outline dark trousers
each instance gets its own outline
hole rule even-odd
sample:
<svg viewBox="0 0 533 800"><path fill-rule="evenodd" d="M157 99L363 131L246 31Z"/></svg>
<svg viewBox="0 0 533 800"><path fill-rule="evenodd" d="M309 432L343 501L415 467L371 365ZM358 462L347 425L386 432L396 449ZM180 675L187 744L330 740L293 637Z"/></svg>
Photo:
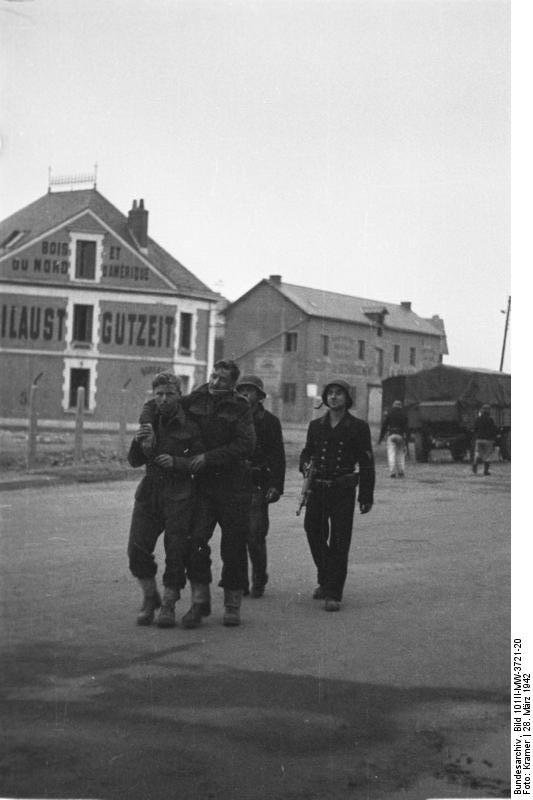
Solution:
<svg viewBox="0 0 533 800"><path fill-rule="evenodd" d="M265 491L258 487L254 487L252 495L248 529L246 544L252 568L252 586L257 587L264 587L268 581L267 568L267 557L266 538L269 527L268 505L265 498ZM247 578L246 589L250 588Z"/></svg>
<svg viewBox="0 0 533 800"><path fill-rule="evenodd" d="M209 541L218 523L221 529L220 552L223 566L221 580L219 585L229 590L245 590L247 578L247 555L246 546L251 498L251 487L246 479L236 487L227 484L224 480L214 478L198 481L195 511L191 534L191 550L188 573L190 581L205 584L212 581Z"/></svg>
<svg viewBox="0 0 533 800"><path fill-rule="evenodd" d="M307 503L304 521L304 527L313 559L317 569L318 584L322 586L327 597L341 601L347 573L349 551L351 542L355 501L355 490L318 484L314 486Z"/></svg>
<svg viewBox="0 0 533 800"><path fill-rule="evenodd" d="M148 495L145 491L140 498L136 498L132 516L128 545L129 568L132 574L139 579L153 578L156 574L157 568L154 552L158 538L164 530L165 568L162 585L180 591L186 584L186 564L188 557L189 544L188 540L194 505L194 499L191 493L185 497L177 497L171 488L162 487L151 491Z"/></svg>

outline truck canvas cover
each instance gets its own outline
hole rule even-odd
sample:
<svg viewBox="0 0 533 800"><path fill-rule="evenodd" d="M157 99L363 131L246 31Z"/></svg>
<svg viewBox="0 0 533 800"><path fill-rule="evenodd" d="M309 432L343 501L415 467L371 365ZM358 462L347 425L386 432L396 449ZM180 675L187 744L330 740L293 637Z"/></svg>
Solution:
<svg viewBox="0 0 533 800"><path fill-rule="evenodd" d="M390 407L393 401L397 399L402 400L405 406L431 401L445 400L458 401L467 405L477 406L485 403L498 407L511 407L511 378L510 374L487 370L458 367L446 365L439 365L433 368L408 375L394 376L383 381L383 407Z"/></svg>

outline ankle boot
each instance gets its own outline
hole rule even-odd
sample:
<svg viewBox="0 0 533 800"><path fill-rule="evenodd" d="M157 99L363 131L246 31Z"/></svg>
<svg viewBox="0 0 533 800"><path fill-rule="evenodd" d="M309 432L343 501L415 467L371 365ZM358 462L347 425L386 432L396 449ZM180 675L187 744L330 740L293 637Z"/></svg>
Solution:
<svg viewBox="0 0 533 800"><path fill-rule="evenodd" d="M174 627L176 623L175 616L175 605L180 596L179 591L169 587L165 587L164 590L162 604L158 614L156 623L159 628L167 628Z"/></svg>
<svg viewBox="0 0 533 800"><path fill-rule="evenodd" d="M209 616L211 612L210 593L210 589L209 584L202 584L191 582L192 605L188 612L182 618L182 623L184 627L190 629L198 627L201 623L203 617Z"/></svg>
<svg viewBox="0 0 533 800"><path fill-rule="evenodd" d="M224 603L225 609L223 617L223 625L228 626L236 626L240 625L240 608L243 591L241 590L232 590L224 589Z"/></svg>
<svg viewBox="0 0 533 800"><path fill-rule="evenodd" d="M151 624L154 618L155 610L161 606L161 598L157 588L155 578L138 579L143 591L143 604L136 620L137 624L145 626Z"/></svg>

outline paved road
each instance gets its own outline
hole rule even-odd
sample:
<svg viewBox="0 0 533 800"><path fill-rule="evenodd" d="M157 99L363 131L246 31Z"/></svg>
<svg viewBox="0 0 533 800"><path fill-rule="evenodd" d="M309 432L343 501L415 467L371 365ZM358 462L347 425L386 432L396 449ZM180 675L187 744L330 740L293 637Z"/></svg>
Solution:
<svg viewBox="0 0 533 800"><path fill-rule="evenodd" d="M379 467L376 505L369 516L357 516L349 575L342 612L330 615L310 596L316 582L300 521L295 515L297 474L290 473L287 494L273 509L269 546L271 579L264 599L244 601L242 627L228 630L221 625L222 590L214 589L214 614L197 631L145 629L133 625L140 598L136 583L128 574L124 549L134 486L132 482L4 491L0 496L2 516L3 755L0 759L0 796L153 800L336 800L346 798L417 800L427 797L488 797L509 795L509 744L510 466L496 463L491 478L472 477L466 464L411 465L406 481L390 480L383 465Z"/></svg>

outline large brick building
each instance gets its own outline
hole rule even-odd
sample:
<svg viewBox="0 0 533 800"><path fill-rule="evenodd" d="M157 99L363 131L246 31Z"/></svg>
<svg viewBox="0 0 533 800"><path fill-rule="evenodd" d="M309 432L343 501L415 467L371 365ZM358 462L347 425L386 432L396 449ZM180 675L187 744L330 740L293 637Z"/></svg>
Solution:
<svg viewBox="0 0 533 800"><path fill-rule="evenodd" d="M182 377L185 390L204 380L213 362L216 301L220 298L148 236L148 213L142 200L125 216L95 189L50 192L0 223L0 279L3 294L0 307L1 363L0 417L5 425L26 418L29 388L40 373L39 415L42 420L63 423L73 417L78 386L85 387L87 420L98 428L116 420L122 387L127 386L129 411L128 420L134 422L154 372L167 367Z"/></svg>
<svg viewBox="0 0 533 800"><path fill-rule="evenodd" d="M391 375L411 372L438 365L447 351L444 323L437 315L427 320L414 313L409 302L394 304L365 299L284 283L279 275L271 275L269 279L264 279L227 307L224 349L224 357L235 359L244 373L255 373L263 379L271 408L287 422L304 422L312 415L315 397L324 383L333 377L343 378L353 387L356 414L376 424L381 418L381 380Z"/></svg>

